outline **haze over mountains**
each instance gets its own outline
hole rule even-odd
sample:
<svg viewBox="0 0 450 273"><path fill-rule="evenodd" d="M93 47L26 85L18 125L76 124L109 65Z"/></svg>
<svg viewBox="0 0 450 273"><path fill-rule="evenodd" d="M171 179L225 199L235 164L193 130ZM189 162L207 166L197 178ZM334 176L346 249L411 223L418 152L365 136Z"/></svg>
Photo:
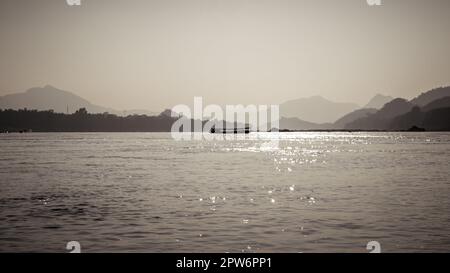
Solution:
<svg viewBox="0 0 450 273"><path fill-rule="evenodd" d="M436 88L426 92L421 93L420 95L413 99L411 101L412 104L420 106L424 106L436 100L450 96L450 86L446 87L444 87Z"/></svg>
<svg viewBox="0 0 450 273"><path fill-rule="evenodd" d="M407 100L401 98L397 98L386 104L379 110L373 113L355 120L347 123L344 128L355 129L365 129L382 130L386 128L386 124L389 120L398 116L407 113L415 106Z"/></svg>
<svg viewBox="0 0 450 273"><path fill-rule="evenodd" d="M70 92L58 89L50 85L47 85L43 87L36 87L28 89L26 92L7 95L0 97L0 109L12 109L16 110L20 109L45 110L52 110L57 113L73 113L81 108L85 108L90 113L102 113L106 112L120 116L125 115L138 114L155 115L159 114L157 113L145 110L132 110L122 111L110 108L95 105L84 99Z"/></svg>
<svg viewBox="0 0 450 273"><path fill-rule="evenodd" d="M406 130L414 126L423 128L427 130L450 130L450 87L441 87L423 93L409 101L399 98L397 98L386 104L378 111L365 117L353 121L346 124L345 129L351 129L374 130Z"/></svg>
<svg viewBox="0 0 450 273"><path fill-rule="evenodd" d="M365 109L378 109L382 108L385 104L393 100L394 98L390 96L380 95L382 94L377 94L362 108Z"/></svg>
<svg viewBox="0 0 450 273"><path fill-rule="evenodd" d="M90 113L102 113L106 112L120 116L125 115L139 114L152 115L157 115L160 113L143 110L132 110L122 111L93 104L87 100L74 94L74 93L56 88L48 84L47 86L30 88L26 92L7 95L0 97L0 109L12 109L16 110L20 109L45 110L52 110L57 113L72 113L81 108L85 108ZM359 108L358 104L352 103L346 103L334 102L319 96L312 96L314 97L304 98L288 101L280 105L280 116L288 118L295 123L300 123L291 118L297 118L305 122L305 127L319 127L312 124L332 123L341 117ZM379 108L391 98L387 96L378 95L371 99L368 105L373 105L373 108Z"/></svg>
<svg viewBox="0 0 450 273"><path fill-rule="evenodd" d="M280 116L282 117L280 120L280 129L299 130L312 130L343 129L347 124L375 113L387 103L393 99L393 97L377 94L361 109L357 104L349 103L336 103L318 96L290 101L284 104L280 105ZM311 120L321 120L318 122L311 122Z"/></svg>
<svg viewBox="0 0 450 273"><path fill-rule="evenodd" d="M336 103L319 96L289 101L280 105L280 124L279 129L298 130L337 130L341 129L350 130L407 130L415 126L430 130L450 130L450 87L441 87L422 93L411 101L401 98L394 98L378 94L370 100L366 106L371 108L360 108L354 103ZM58 89L48 85L42 88L32 88L25 92L0 97L0 109L9 109L52 110L56 113L73 113L83 107L87 113L109 113L117 116L139 114L158 117L163 117L165 112L161 115L144 110L122 111L95 105L84 99L69 92Z"/></svg>
<svg viewBox="0 0 450 273"><path fill-rule="evenodd" d="M401 98L393 98L389 96L377 95L368 102L364 108L357 109L346 114L337 119L334 123L314 123L298 118L288 118L282 117L280 120L280 129L299 130L338 130L342 129L355 130L408 130L415 126L428 130L450 130L450 87L441 87L422 93L411 101ZM327 108L322 108L321 111L328 111Z"/></svg>
<svg viewBox="0 0 450 273"><path fill-rule="evenodd" d="M335 121L340 117L350 112L359 108L358 104L352 103L341 103L333 102L324 98L320 96L315 96L307 98L302 98L294 100L288 101L280 105L280 116L287 118L292 118L296 117L305 121L316 123L331 123Z"/></svg>
<svg viewBox="0 0 450 273"><path fill-rule="evenodd" d="M364 118L368 116L377 112L378 110L374 108L361 108L363 109L358 109L352 112L345 115L336 121L330 128L334 128L341 129L346 127L346 125L359 119Z"/></svg>

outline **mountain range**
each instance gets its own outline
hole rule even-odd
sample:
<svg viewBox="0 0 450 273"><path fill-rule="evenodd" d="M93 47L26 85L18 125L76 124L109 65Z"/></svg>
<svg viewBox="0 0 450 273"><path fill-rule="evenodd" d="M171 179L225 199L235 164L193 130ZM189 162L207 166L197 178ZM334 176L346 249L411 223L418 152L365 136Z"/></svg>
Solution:
<svg viewBox="0 0 450 273"><path fill-rule="evenodd" d="M37 87L31 88L22 93L11 94L0 97L0 109L11 109L16 110L21 109L42 110L40 111L52 110L56 113L66 113L70 114L81 108L85 108L90 113L104 113L106 112L120 116L136 114L154 116L160 113L143 110L132 110L122 111L93 104L87 100L71 92L59 89L49 85L42 87ZM290 123L296 123L292 125L297 128L326 126L321 124L330 124L350 112L359 108L358 104L352 103L346 103L334 102L319 96L315 96L307 98L302 98L286 102L280 105L280 116L288 118L284 121L291 129ZM392 97L377 95L367 104L375 108L379 108L385 103ZM350 116L354 119L358 117L358 111ZM298 122L295 118L301 119ZM327 112L322 110L327 108Z"/></svg>
<svg viewBox="0 0 450 273"><path fill-rule="evenodd" d="M405 130L416 127L428 130L450 130L450 87L441 87L423 93L411 100L396 98L379 94L375 96L362 108L353 103L336 103L319 96L305 98L289 101L280 105L280 114L279 129L296 130ZM80 108L89 113L109 113L117 116L130 115L165 116L164 112L160 114L143 110L120 111L110 108L95 105L84 99L70 92L61 90L48 85L42 88L32 88L23 93L8 95L0 97L0 109L21 109L50 110L56 113L73 113Z"/></svg>
<svg viewBox="0 0 450 273"><path fill-rule="evenodd" d="M314 96L307 98L302 98L285 102L280 105L280 116L287 118L299 118L306 121L314 123L332 123L338 118L350 112L359 108L358 104L352 103L345 103L333 102L324 98L320 96Z"/></svg>
<svg viewBox="0 0 450 273"><path fill-rule="evenodd" d="M351 103L336 103L318 96L290 101L281 105L280 106L280 129L297 130L330 130L343 129L347 124L375 113L387 103L393 99L393 97L377 94L368 102L364 108L359 108L357 104ZM320 122L313 122L310 120L320 120ZM314 116L320 116L320 118L313 119ZM296 109L296 111L290 110L288 109ZM295 115L290 118L289 115Z"/></svg>
<svg viewBox="0 0 450 273"><path fill-rule="evenodd" d="M70 92L58 89L50 85L47 85L43 87L36 87L28 89L26 92L7 95L0 97L0 109L11 109L16 110L21 109L46 110L52 110L57 113L67 113L71 114L81 108L85 108L90 113L104 113L106 112L120 116L125 115L140 114L151 115L158 115L158 113L145 110L132 110L122 111L110 108L99 106L91 103L85 99L78 96Z"/></svg>
<svg viewBox="0 0 450 273"><path fill-rule="evenodd" d="M385 104L393 100L394 98L390 96L386 96L381 94L377 94L362 108L365 109L378 109L382 108Z"/></svg>
<svg viewBox="0 0 450 273"><path fill-rule="evenodd" d="M447 114L450 107L450 87L441 87L421 94L415 98L409 101L401 98L397 98L386 104L379 110L362 118L360 118L346 124L344 128L349 129L376 130L406 130L414 126L430 130L445 130L450 129L450 115Z"/></svg>
<svg viewBox="0 0 450 273"><path fill-rule="evenodd" d="M295 130L407 130L415 127L427 130L450 130L450 87L440 87L423 93L411 100L407 100L402 98L393 98L389 96L377 95L368 102L363 108L357 109L346 114L339 118L334 123L317 123L306 121L297 117L287 118L283 116L280 120L280 129Z"/></svg>

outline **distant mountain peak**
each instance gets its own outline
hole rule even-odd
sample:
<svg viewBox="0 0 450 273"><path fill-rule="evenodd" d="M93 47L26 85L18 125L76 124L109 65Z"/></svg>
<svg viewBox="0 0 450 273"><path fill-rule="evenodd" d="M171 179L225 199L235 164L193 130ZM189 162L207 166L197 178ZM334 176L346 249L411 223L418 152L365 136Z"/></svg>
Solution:
<svg viewBox="0 0 450 273"><path fill-rule="evenodd" d="M51 85L48 84L42 87L33 87L27 90L27 92L31 91L42 90L61 90Z"/></svg>
<svg viewBox="0 0 450 273"><path fill-rule="evenodd" d="M395 115L399 115L404 113L410 110L413 106L414 105L407 100L402 98L396 98L391 101L387 103L381 108L379 112L382 113L388 113L389 118L391 118L395 116Z"/></svg>
<svg viewBox="0 0 450 273"><path fill-rule="evenodd" d="M368 116L377 112L378 110L374 108L361 108L363 109L358 109L345 115L339 119L334 123L335 128L337 129L341 129L345 128L346 125L359 119L364 118Z"/></svg>
<svg viewBox="0 0 450 273"><path fill-rule="evenodd" d="M6 95L0 98L0 109L13 109L17 110L26 108L36 110L52 110L57 113L73 113L81 108L85 108L90 113L102 113L107 112L111 114L122 115L131 115L136 113L141 114L155 115L155 113L145 110L121 111L92 104L87 100L71 92L59 89L49 84L48 84L43 87L34 87L27 90L26 92Z"/></svg>
<svg viewBox="0 0 450 273"><path fill-rule="evenodd" d="M57 88L49 84L46 85L42 88L47 89L52 89L59 90Z"/></svg>
<svg viewBox="0 0 450 273"><path fill-rule="evenodd" d="M319 95L297 99L288 101L280 105L280 116L288 118L292 118L295 117L301 120L313 123L331 123L335 121L339 118L348 113L359 108L357 104L353 103L335 102L329 100Z"/></svg>
<svg viewBox="0 0 450 273"><path fill-rule="evenodd" d="M369 108L380 109L387 103L393 100L394 98L390 96L383 95L378 93L362 108Z"/></svg>
<svg viewBox="0 0 450 273"><path fill-rule="evenodd" d="M315 95L308 98L311 99L325 100L330 101L322 96L318 95Z"/></svg>
<svg viewBox="0 0 450 273"><path fill-rule="evenodd" d="M28 93L28 94L39 93L47 93L56 94L58 93L62 95L63 94L67 95L68 94L72 95L70 96L75 96L81 99L82 98L78 96L71 92L60 89L57 88L51 85L46 85L42 87L33 87L26 90L25 94Z"/></svg>
<svg viewBox="0 0 450 273"><path fill-rule="evenodd" d="M400 98L396 98L389 102L384 105L381 109L376 112L372 114L367 115L366 117L360 118L352 122L346 124L345 129L386 129L391 119L404 114L410 111L414 106L414 105L407 100Z"/></svg>

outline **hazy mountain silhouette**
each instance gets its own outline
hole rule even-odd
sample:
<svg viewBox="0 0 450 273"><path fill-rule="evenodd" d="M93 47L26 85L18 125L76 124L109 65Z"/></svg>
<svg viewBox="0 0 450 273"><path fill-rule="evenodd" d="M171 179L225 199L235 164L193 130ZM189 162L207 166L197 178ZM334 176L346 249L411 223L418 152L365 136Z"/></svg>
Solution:
<svg viewBox="0 0 450 273"><path fill-rule="evenodd" d="M446 131L450 130L450 107L433 109L425 112L421 110L419 106L415 106L410 112L395 118L391 122L388 129L393 130L407 130L410 128L415 126L429 131L431 130L435 130L439 131L446 130Z"/></svg>
<svg viewBox="0 0 450 273"><path fill-rule="evenodd" d="M394 130L406 130L411 127L416 126L422 128L423 128L423 120L425 116L426 113L421 110L419 106L414 106L411 111L405 114L398 116L394 118L390 121L387 129Z"/></svg>
<svg viewBox="0 0 450 273"><path fill-rule="evenodd" d="M111 113L124 114L113 109L93 105L86 100L69 92L47 86L43 88L33 88L24 93L9 95L0 98L0 128L5 131L19 131L29 129L36 131L69 131L100 131L120 132L125 131L170 131L171 125L179 117L173 118L171 110L167 110L153 116L139 115L133 115L128 110L126 118ZM395 99L385 104L380 110L372 109L359 109L344 114L334 123L304 121L296 117L281 117L279 129L300 130L319 130L340 129L363 130L407 130L415 126L417 129L424 128L428 130L450 130L450 96L446 96L450 91L450 87L430 90L410 101L400 98ZM285 103L284 111L291 109L299 114L302 112L313 120L321 120L326 116L320 114L320 118L314 119L311 115L315 112L325 113L334 112L339 112L344 108L352 105L331 102L317 96L306 99L302 99ZM86 106L69 115L63 114L66 110L66 105L73 107L80 105ZM26 110L1 110L2 109L22 109L54 109L48 111ZM306 109L296 109L292 107L304 105ZM228 127L244 126L226 123ZM91 114L96 112L102 114Z"/></svg>
<svg viewBox="0 0 450 273"><path fill-rule="evenodd" d="M448 97L446 97L435 100L428 104L423 107L422 108L423 111L428 111L441 108L445 108L450 107L450 96Z"/></svg>
<svg viewBox="0 0 450 273"><path fill-rule="evenodd" d="M155 113L144 110L133 110L121 111L110 108L95 105L84 99L70 92L58 89L52 86L48 85L44 87L38 87L32 88L23 93L19 93L7 95L0 97L0 109L21 109L44 110L52 110L58 113L72 113L81 108L85 108L90 113L102 113L106 112L117 115L130 115L135 114L158 115Z"/></svg>
<svg viewBox="0 0 450 273"><path fill-rule="evenodd" d="M425 107L414 106L412 110L406 114L395 117L390 123L388 129L393 130L406 130L411 127L415 126L429 130L446 130L450 129L450 115L447 114L450 108L450 97L446 97L444 98L438 99L424 106Z"/></svg>
<svg viewBox="0 0 450 273"><path fill-rule="evenodd" d="M288 107L283 108L284 104L280 106L281 116L285 117L289 114L297 113L302 120L289 119L280 121L280 125L281 129L302 130L327 129L377 130L406 130L414 126L422 127L428 130L442 130L447 128L448 117L439 117L438 113L444 114L446 111L441 109L450 108L450 87L441 87L423 93L410 101L401 98L391 99L391 97L378 94L370 100L368 104L363 108L345 113L331 125L324 122L311 122L319 119L314 119L307 115L313 113L316 105L321 105L321 112L328 112L330 103L320 97L315 97L293 101L286 103ZM302 115L301 110L293 108L297 105L308 109ZM319 117L324 117L323 113L319 113ZM331 106L332 112L335 110Z"/></svg>
<svg viewBox="0 0 450 273"><path fill-rule="evenodd" d="M450 87L444 87L431 90L423 93L410 101L398 98L384 105L380 110L375 113L348 123L345 127L347 129L363 129L367 130L371 129L388 130L407 130L414 126L428 130L447 130L450 126L450 115L445 115L450 107Z"/></svg>
<svg viewBox="0 0 450 273"><path fill-rule="evenodd" d="M373 114L369 114L367 117L361 118L349 123L344 127L347 129L379 130L383 130L387 128L392 118L407 113L415 106L407 100L401 98L397 98L388 103L385 104L380 110Z"/></svg>
<svg viewBox="0 0 450 273"><path fill-rule="evenodd" d="M357 104L351 103L339 103L330 101L320 96L312 96L314 97L304 98L288 101L280 105L280 116L282 117L291 118L296 117L304 121L315 123L331 123L335 121L340 117L350 112L359 108Z"/></svg>
<svg viewBox="0 0 450 273"><path fill-rule="evenodd" d="M345 128L347 124L357 120L361 118L364 118L368 116L377 112L377 109L373 108L362 108L364 109L359 109L345 115L336 121L333 126L336 129L341 129Z"/></svg>
<svg viewBox="0 0 450 273"><path fill-rule="evenodd" d="M362 108L365 109L380 109L387 103L393 100L394 98L390 96L380 95L382 94L377 94Z"/></svg>
<svg viewBox="0 0 450 273"><path fill-rule="evenodd" d="M345 129L347 124L352 122L361 118L368 117L368 116L377 112L377 109L358 109L347 114L342 117L333 123L315 123L306 121L296 118L288 118L282 117L279 122L280 129L293 130L334 130Z"/></svg>
<svg viewBox="0 0 450 273"><path fill-rule="evenodd" d="M423 93L417 97L411 100L411 103L415 105L421 106L421 107L426 105L436 100L446 97L450 97L450 86L446 87L442 87L434 89L431 90Z"/></svg>
<svg viewBox="0 0 450 273"><path fill-rule="evenodd" d="M381 109L374 114L378 117L386 119L389 119L405 113L411 110L414 106L412 103L402 98L396 98L390 102L386 103Z"/></svg>

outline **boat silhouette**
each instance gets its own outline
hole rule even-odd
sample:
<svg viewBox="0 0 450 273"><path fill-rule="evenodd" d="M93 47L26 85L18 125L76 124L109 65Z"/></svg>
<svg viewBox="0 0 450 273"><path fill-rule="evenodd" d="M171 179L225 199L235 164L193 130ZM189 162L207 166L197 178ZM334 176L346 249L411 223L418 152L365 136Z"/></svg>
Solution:
<svg viewBox="0 0 450 273"><path fill-rule="evenodd" d="M210 131L211 134L246 134L250 133L250 128L248 127L240 128L236 127L232 128L218 128L212 127Z"/></svg>

